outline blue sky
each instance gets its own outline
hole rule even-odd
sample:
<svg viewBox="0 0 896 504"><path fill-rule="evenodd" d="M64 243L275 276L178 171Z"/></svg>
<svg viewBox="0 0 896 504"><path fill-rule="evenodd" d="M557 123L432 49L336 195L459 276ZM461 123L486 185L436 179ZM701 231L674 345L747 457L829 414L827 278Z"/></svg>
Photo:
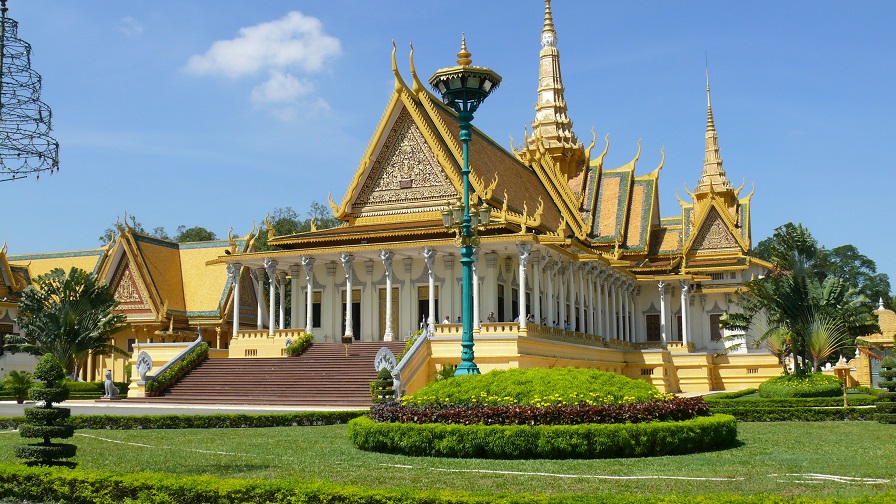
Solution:
<svg viewBox="0 0 896 504"><path fill-rule="evenodd" d="M408 42L414 42L417 71L425 78L439 68L453 65L463 30L475 64L490 67L503 76L502 86L482 105L473 123L500 143L519 142L534 113L543 3L539 0L470 2L476 13L446 14L445 4L426 2L171 0L148 2L9 0L9 15L20 22L19 35L33 46L32 65L44 78L43 99L54 111L54 134L61 145L59 174L0 184L8 217L0 232L13 254L95 248L98 236L126 211L149 228L201 225L224 237L231 226L242 235L274 208L290 206L304 214L312 201L340 201L387 102L393 82L390 66L391 39L399 45L399 66L407 77ZM660 178L662 216L680 214L675 194L695 185L702 169L706 117L704 63L708 58L715 118L725 168L733 184L756 184L752 215L754 245L785 221L803 222L824 246L853 243L896 282L892 212L896 103L893 98L896 3L887 1L621 2L557 2L553 6L569 113L578 136L588 143L592 125L600 137L611 134L606 167L617 167L634 157L640 137L643 149L637 173L653 171L665 146L666 162Z"/></svg>

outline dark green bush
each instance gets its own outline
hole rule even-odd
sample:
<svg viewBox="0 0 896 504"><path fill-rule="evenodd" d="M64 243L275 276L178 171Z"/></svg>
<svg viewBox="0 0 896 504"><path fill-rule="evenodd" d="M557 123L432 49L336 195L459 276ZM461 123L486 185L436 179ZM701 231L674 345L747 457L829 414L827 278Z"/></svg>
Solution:
<svg viewBox="0 0 896 504"><path fill-rule="evenodd" d="M375 405L386 401L393 401L395 397L394 382L390 370L385 367L378 372L377 380L372 381L370 387L371 389L372 401Z"/></svg>
<svg viewBox="0 0 896 504"><path fill-rule="evenodd" d="M546 405L581 404L612 404L631 403L665 399L672 396L660 392L646 381L631 379L617 374L591 369L565 368L531 368L524 369L497 370L481 375L465 375L446 380L431 382L413 395L402 398L402 403L407 405L466 404L506 405L515 404Z"/></svg>
<svg viewBox="0 0 896 504"><path fill-rule="evenodd" d="M709 403L719 400L726 400L735 399L756 393L759 390L755 388L750 388L739 391L729 392L717 394L712 394L704 396L704 400Z"/></svg>
<svg viewBox="0 0 896 504"><path fill-rule="evenodd" d="M856 421L874 420L875 408L811 408L805 407L783 408L758 408L748 405L740 407L711 407L713 414L731 415L739 421L754 422L799 421L839 421L843 420Z"/></svg>
<svg viewBox="0 0 896 504"><path fill-rule="evenodd" d="M66 408L54 408L53 404L68 398L69 390L62 386L64 375L62 367L53 355L47 354L42 357L35 367L34 378L44 382L42 388L34 388L29 391L31 399L37 401L44 401L44 407L25 408L25 414L33 423L20 425L20 436L27 439L40 439L42 442L16 446L14 450L16 456L31 463L52 464L61 460L74 457L77 449L75 445L55 443L51 442L51 438L70 438L73 434L73 428L64 422L71 412Z"/></svg>
<svg viewBox="0 0 896 504"><path fill-rule="evenodd" d="M879 422L889 424L896 424L896 358L888 357L884 358L881 364L882 369L879 372L879 377L878 386L888 391L880 394L881 401L877 405L877 414L876 418Z"/></svg>
<svg viewBox="0 0 896 504"><path fill-rule="evenodd" d="M198 346L181 360L153 379L146 382L145 387L145 391L151 395L155 395L160 394L169 388L184 375L196 367L207 358L209 346L205 342Z"/></svg>
<svg viewBox="0 0 896 504"><path fill-rule="evenodd" d="M254 428L296 426L311 426L343 424L354 418L368 414L367 410L356 410L354 411L330 411L265 414L227 414L205 415L155 415L151 416L109 415L82 415L71 417L68 423L77 429L101 429L118 430L139 429L236 428ZM0 417L0 428L14 429L26 422L24 417ZM34 408L25 412L45 412L44 408ZM48 411L59 411L59 407Z"/></svg>
<svg viewBox="0 0 896 504"><path fill-rule="evenodd" d="M834 376L818 373L803 375L789 374L770 379L760 385L758 390L761 398L785 398L808 397L835 397L843 394L843 382Z"/></svg>
<svg viewBox="0 0 896 504"><path fill-rule="evenodd" d="M746 400L738 399L717 399L711 401L707 399L706 402L714 412L718 408L788 408L811 407L842 407L843 401L842 397L795 398L780 398L762 399L762 398ZM849 397L848 401L850 406L869 406L875 404L879 399L873 396L863 397Z"/></svg>
<svg viewBox="0 0 896 504"><path fill-rule="evenodd" d="M639 457L682 454L727 447L736 442L736 419L726 415L715 415L678 422L656 422L633 424L593 424L546 426L503 426L394 423L379 423L365 417L356 418L348 423L348 435L353 444L361 450L417 456L512 459L531 458L550 459L585 458Z"/></svg>

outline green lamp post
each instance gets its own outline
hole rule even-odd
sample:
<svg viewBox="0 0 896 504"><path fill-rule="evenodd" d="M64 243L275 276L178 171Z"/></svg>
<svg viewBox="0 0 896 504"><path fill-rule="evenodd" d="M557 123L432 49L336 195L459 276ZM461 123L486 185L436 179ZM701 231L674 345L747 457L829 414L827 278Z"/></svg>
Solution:
<svg viewBox="0 0 896 504"><path fill-rule="evenodd" d="M443 102L457 113L463 154L463 164L462 168L463 186L462 218L460 204L443 212L443 218L445 227L458 227L458 241L461 248L462 282L462 326L463 324L461 362L456 371L455 376L481 373L474 362L472 279L472 272L474 248L480 241L474 229L479 223L488 224L490 206L483 204L475 215L471 215L470 192L469 144L472 134L471 124L474 113L482 102L501 83L501 77L493 71L487 68L471 66L471 54L466 50L465 37L462 37L462 46L458 55L457 66L438 70L429 80L434 90L442 96Z"/></svg>

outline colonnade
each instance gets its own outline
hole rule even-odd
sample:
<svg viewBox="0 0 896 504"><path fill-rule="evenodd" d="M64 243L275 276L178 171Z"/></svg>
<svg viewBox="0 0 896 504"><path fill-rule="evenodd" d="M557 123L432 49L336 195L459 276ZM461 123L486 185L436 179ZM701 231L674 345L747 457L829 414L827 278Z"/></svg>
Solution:
<svg viewBox="0 0 896 504"><path fill-rule="evenodd" d="M635 342L635 312L637 285L632 277L600 261L580 262L562 255L536 250L528 242L516 245L518 322L521 330L526 330L529 316L537 323L624 341ZM264 329L264 304L263 287L265 274L269 280L268 300L279 299L279 311L275 310L276 303L270 302L267 313L269 333L286 328L285 304L286 278L291 280L290 328L300 328L299 313L301 282L307 287L314 284L314 256L299 256L295 263L283 265L273 257L264 259L261 267L247 267L257 295L257 329ZM482 319L480 287L485 287L485 300L498 300L496 268L499 253L491 251L485 252L486 270L484 277L479 266L480 250L476 250L473 257L473 307L474 327L479 327ZM385 328L383 339L387 341L394 339L397 328L392 327L393 251L381 250L378 256L384 268L385 296ZM428 289L428 318L425 322L433 330L437 321L435 260L438 252L433 247L424 247L422 253ZM345 335L352 335L352 287L354 254L343 252L338 256L345 276ZM228 273L233 289L233 336L237 335L241 316L239 308L243 264L228 263ZM312 332L312 304L313 288L306 288L305 332ZM527 303L527 292L531 295L531 303ZM454 256L446 256L446 262ZM506 258L508 265L513 262Z"/></svg>

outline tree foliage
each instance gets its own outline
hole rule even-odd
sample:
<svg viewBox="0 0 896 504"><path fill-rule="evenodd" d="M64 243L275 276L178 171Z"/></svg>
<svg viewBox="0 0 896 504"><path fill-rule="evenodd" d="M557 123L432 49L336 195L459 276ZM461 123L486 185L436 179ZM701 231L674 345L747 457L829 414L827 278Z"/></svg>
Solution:
<svg viewBox="0 0 896 504"><path fill-rule="evenodd" d="M215 233L205 228L198 226L188 228L184 225L180 225L177 229L177 233L174 238L175 242L182 243L217 240L217 238Z"/></svg>
<svg viewBox="0 0 896 504"><path fill-rule="evenodd" d="M161 239L181 243L216 240L217 238L215 233L201 226L196 226L188 228L184 225L180 225L176 230L176 233L173 238L162 226L154 227L152 231L148 232L140 221L137 220L135 216L131 215L126 217L129 222L127 225L136 233ZM106 229L98 239L104 245L114 240L118 234L118 225L116 224Z"/></svg>
<svg viewBox="0 0 896 504"><path fill-rule="evenodd" d="M813 370L828 357L849 344L857 336L867 334L876 329L876 322L871 313L872 307L868 300L844 278L826 271L827 255L805 227L789 223L776 229L770 241L764 241L761 253L774 267L773 274L747 282L738 303L742 312L726 314L722 321L723 328L744 334L751 326L757 314L762 313L767 323L758 341L768 344L782 353L794 356L793 369L798 374L808 371L810 362Z"/></svg>
<svg viewBox="0 0 896 504"><path fill-rule="evenodd" d="M341 223L326 206L313 200L307 213L307 218L303 219L292 207L276 208L264 220L256 245L256 250L261 251L271 250L277 248L268 245L269 231L273 230L273 236L284 236L312 231L312 226L317 229L326 229L335 227Z"/></svg>
<svg viewBox="0 0 896 504"><path fill-rule="evenodd" d="M113 345L111 339L112 335L123 328L126 318L123 314L114 312L118 305L110 286L99 281L95 274L73 267L67 274L61 268L57 268L36 278L33 284L23 291L16 321L22 330L21 334L8 336L5 348L12 352L22 352L38 355L52 354L69 374L77 376L78 371L90 354L101 355L118 354L128 356L127 352Z"/></svg>

